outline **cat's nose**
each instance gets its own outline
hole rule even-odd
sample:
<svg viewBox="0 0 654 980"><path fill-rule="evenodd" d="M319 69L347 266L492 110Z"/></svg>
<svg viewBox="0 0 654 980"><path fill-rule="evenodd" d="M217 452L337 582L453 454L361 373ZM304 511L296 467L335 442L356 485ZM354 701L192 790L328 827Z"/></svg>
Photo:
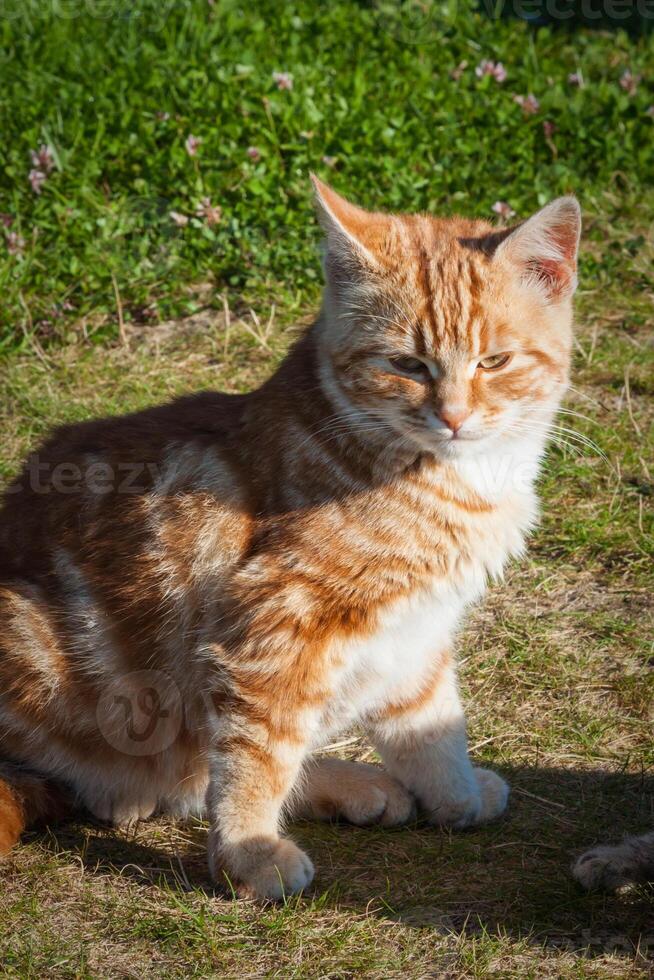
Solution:
<svg viewBox="0 0 654 980"><path fill-rule="evenodd" d="M442 408L438 413L440 419L452 432L455 436L464 423L471 414L469 410L462 408Z"/></svg>

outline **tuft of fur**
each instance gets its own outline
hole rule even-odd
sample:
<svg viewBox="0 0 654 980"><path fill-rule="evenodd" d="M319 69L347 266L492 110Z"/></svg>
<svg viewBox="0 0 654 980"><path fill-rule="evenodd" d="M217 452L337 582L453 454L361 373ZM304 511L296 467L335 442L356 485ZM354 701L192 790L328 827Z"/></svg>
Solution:
<svg viewBox="0 0 654 980"><path fill-rule="evenodd" d="M98 818L125 825L165 808L181 814L205 808L210 823L209 860L214 875L250 897L278 897L309 885L313 864L282 832L284 814L294 811L362 823L396 824L411 818L415 804L434 823L459 828L497 818L507 805L508 787L497 774L472 766L451 644L466 608L523 548L538 513L535 480L569 372L579 210L573 199L562 198L514 229L497 231L487 222L367 212L314 181L327 239L323 311L265 385L243 396L206 392L135 414L65 426L34 452L6 493L0 516L0 756L64 785ZM386 769L310 757L337 733L356 722L365 727ZM2 785L6 842L15 840L28 816L28 794L11 781Z"/></svg>
<svg viewBox="0 0 654 980"><path fill-rule="evenodd" d="M613 891L622 887L654 881L654 832L642 836L628 837L617 845L602 845L587 851L578 858L573 868L574 877L585 889Z"/></svg>
<svg viewBox="0 0 654 980"><path fill-rule="evenodd" d="M72 808L72 798L64 787L48 781L33 773L26 772L10 765L0 765L0 857L5 857L18 841L23 831L29 827L58 821L68 814Z"/></svg>

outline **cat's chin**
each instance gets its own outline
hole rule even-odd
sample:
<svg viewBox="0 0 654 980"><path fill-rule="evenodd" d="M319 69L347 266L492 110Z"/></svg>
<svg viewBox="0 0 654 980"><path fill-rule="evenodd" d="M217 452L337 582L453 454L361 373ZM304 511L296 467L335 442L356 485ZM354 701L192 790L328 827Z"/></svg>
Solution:
<svg viewBox="0 0 654 980"><path fill-rule="evenodd" d="M453 438L440 438L427 435L420 441L421 450L444 460L470 458L484 451L492 441L489 435L466 436Z"/></svg>

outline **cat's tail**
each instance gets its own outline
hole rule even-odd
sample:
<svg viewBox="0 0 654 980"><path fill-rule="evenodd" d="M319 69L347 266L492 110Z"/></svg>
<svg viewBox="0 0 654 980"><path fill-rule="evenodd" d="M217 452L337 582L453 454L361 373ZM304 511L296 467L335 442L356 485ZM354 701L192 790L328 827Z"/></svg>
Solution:
<svg viewBox="0 0 654 980"><path fill-rule="evenodd" d="M0 763L0 857L5 856L18 841L24 830L31 826L57 822L73 810L73 797L65 788L31 771L10 763Z"/></svg>

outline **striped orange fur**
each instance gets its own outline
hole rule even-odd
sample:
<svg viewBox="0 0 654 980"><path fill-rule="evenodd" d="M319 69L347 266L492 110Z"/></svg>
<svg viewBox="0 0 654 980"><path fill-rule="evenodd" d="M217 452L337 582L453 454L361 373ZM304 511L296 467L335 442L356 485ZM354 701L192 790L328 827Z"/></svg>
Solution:
<svg viewBox="0 0 654 980"><path fill-rule="evenodd" d="M569 371L573 296L580 217L574 198L559 199L514 229L496 231L487 222L365 212L315 180L318 206L327 236L323 311L262 388L236 397L209 391L139 413L60 428L29 460L5 497L0 517L0 755L14 773L28 771L72 789L75 800L99 817L121 825L166 808L182 813L204 808L210 821L209 862L217 881L227 877L243 895L274 898L310 884L312 864L293 842L280 836L284 814L341 815L360 824L408 820L415 802L436 823L459 827L496 817L506 806L507 787L494 773L471 766L450 644L465 608L520 550L538 512L534 480ZM385 770L310 756L335 733L356 722L365 727L384 760ZM9 846L33 813L8 778L0 786L0 845Z"/></svg>

